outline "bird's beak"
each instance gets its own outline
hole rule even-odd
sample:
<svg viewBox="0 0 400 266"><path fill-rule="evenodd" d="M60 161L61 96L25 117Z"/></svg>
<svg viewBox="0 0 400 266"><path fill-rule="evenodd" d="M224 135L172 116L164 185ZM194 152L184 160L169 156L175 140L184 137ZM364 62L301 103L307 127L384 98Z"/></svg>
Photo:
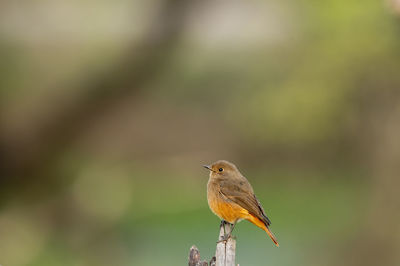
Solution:
<svg viewBox="0 0 400 266"><path fill-rule="evenodd" d="M212 171L211 167L207 165L203 165L203 167L211 171Z"/></svg>

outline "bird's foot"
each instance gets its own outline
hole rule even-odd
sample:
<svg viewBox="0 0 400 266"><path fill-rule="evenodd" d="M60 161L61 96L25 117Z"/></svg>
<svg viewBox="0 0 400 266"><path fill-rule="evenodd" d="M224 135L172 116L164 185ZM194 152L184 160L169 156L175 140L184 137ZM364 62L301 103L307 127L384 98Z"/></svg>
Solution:
<svg viewBox="0 0 400 266"><path fill-rule="evenodd" d="M224 227L227 222L225 220L221 220L220 227Z"/></svg>
<svg viewBox="0 0 400 266"><path fill-rule="evenodd" d="M219 243L223 242L225 243L230 239L234 239L235 241L236 237L231 235L230 233L229 235L225 235L218 241L216 242Z"/></svg>

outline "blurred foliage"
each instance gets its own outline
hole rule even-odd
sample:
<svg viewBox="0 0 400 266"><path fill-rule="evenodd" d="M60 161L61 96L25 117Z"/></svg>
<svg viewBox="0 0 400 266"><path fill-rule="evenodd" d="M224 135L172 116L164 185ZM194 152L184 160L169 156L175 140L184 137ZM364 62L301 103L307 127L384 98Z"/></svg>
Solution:
<svg viewBox="0 0 400 266"><path fill-rule="evenodd" d="M241 265L338 265L400 265L398 251L400 246L398 201L400 89L399 12L397 0L379 1L276 1L187 2L178 0L128 1L8 1L0 3L0 208L0 265L185 265L190 245L197 244L204 259L214 254L219 221L208 209L206 198L207 173L200 165L220 159L234 161L249 180L272 221L272 229L282 245L277 250L262 231L247 222L240 223L234 231L238 239L237 260Z"/></svg>

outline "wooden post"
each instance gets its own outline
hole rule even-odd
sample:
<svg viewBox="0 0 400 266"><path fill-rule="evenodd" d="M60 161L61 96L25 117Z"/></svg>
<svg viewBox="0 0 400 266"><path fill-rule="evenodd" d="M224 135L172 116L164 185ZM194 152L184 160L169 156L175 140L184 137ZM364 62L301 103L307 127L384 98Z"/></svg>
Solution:
<svg viewBox="0 0 400 266"><path fill-rule="evenodd" d="M232 237L225 241L217 242L216 250L216 254L208 264L204 259L203 262L200 258L200 253L196 246L192 246L190 249L189 258L189 266L235 266L236 240ZM220 229L218 240L222 240L225 234L229 234L231 229L229 224L224 224L224 226L221 226Z"/></svg>
<svg viewBox="0 0 400 266"><path fill-rule="evenodd" d="M200 257L200 253L198 249L194 244L190 249L189 257L189 261L188 265L191 266L208 266L208 264L206 260L201 261ZM212 265L212 261L210 261L210 266ZM215 263L214 264L215 266Z"/></svg>
<svg viewBox="0 0 400 266"><path fill-rule="evenodd" d="M232 235L227 241L222 241L217 243L216 252L216 265L219 266L235 266L236 241ZM222 240L225 234L230 234L231 230L230 224L223 224L225 225L220 227L219 240Z"/></svg>

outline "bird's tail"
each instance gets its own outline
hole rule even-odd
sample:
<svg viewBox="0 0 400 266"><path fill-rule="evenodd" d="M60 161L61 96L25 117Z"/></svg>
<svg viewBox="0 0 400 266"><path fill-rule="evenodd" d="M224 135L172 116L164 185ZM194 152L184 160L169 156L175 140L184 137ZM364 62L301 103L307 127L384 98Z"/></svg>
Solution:
<svg viewBox="0 0 400 266"><path fill-rule="evenodd" d="M250 214L248 220L265 231L269 236L276 246L279 247L279 244L275 236L274 235L265 223L258 218Z"/></svg>

